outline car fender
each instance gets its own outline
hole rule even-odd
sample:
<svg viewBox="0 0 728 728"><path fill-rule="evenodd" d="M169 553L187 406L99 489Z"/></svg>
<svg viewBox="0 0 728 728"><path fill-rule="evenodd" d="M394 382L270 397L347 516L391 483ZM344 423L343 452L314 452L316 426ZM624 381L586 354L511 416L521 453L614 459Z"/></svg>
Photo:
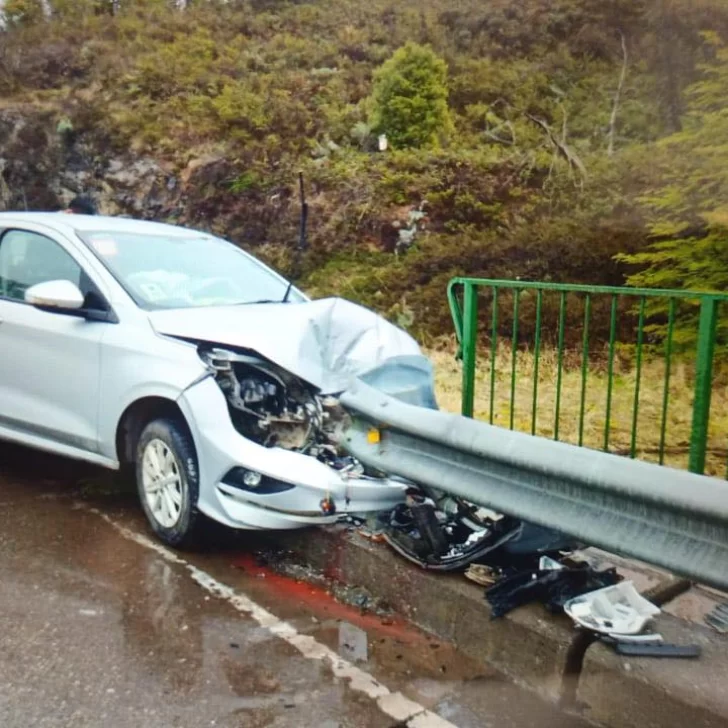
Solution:
<svg viewBox="0 0 728 728"><path fill-rule="evenodd" d="M101 453L107 457L117 460L116 435L121 418L131 405L144 398L157 397L176 402L184 390L209 374L207 368L199 357L195 346L189 343L157 335L147 323L146 330L135 331L136 335L131 338L116 327L104 341L101 366L101 385L99 403L99 436Z"/></svg>

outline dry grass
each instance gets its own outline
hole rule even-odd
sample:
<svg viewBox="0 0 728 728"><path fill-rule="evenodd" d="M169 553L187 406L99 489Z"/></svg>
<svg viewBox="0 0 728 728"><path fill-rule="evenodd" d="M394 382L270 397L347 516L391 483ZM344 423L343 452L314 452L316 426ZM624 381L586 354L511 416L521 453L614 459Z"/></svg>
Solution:
<svg viewBox="0 0 728 728"><path fill-rule="evenodd" d="M679 468L687 468L691 424L694 380L691 365L684 363L672 363L665 444L665 464ZM664 360L643 361L637 422L636 457L657 463L659 452L665 371ZM615 363L609 438L609 451L629 455L631 444L636 378L636 371L631 364ZM583 426L583 446L600 449L604 447L608 377L604 364L591 363L587 376ZM571 354L566 357L562 380L558 439L578 445L582 382L579 356ZM713 390L708 454L706 473L725 478L728 438L728 389L717 382ZM546 350L541 353L539 366L536 429L536 435L553 438L554 431L558 365L556 351ZM436 384L440 407L459 413L461 404L461 365L454 357L454 346L428 351L436 367ZM530 433L532 425L534 374L534 356L530 351L517 354L513 425L516 430ZM497 351L493 424L510 428L510 387L512 362L510 348L503 346ZM479 356L476 374L475 401L475 418L488 421L490 414L490 352L484 352Z"/></svg>

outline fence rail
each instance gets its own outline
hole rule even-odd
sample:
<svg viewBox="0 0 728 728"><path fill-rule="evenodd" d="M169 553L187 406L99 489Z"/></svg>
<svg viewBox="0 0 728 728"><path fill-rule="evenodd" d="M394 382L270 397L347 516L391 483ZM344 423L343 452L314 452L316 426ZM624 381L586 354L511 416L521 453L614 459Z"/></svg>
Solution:
<svg viewBox="0 0 728 728"><path fill-rule="evenodd" d="M512 430L516 428L517 395L525 394L519 384L519 357L526 348L532 354L528 399L527 430L531 434L547 434L557 440L564 439L562 428L565 416L571 419L574 444L586 445L585 427L587 408L598 408L590 391L590 376L596 363L606 371L605 391L600 393L599 414L604 416L597 443L592 432L589 446L613 452L616 396L619 387L621 417L629 417L628 443L619 451L635 459L641 452L641 427L651 426L657 462L662 465L671 449L687 449L687 468L694 473L705 473L708 451L726 450L722 441L720 448L708 448L711 429L711 397L715 383L717 353L724 354L728 337L728 319L721 315L728 296L691 291L644 289L463 278L456 278L449 283L448 298L462 358L462 415L474 417L479 356L488 359L488 377L479 377L487 389L484 417L493 425L497 418L498 385L503 376L497 364L499 351L504 349L510 353L506 397L507 416L500 423ZM670 415L681 416L670 409L675 394L673 376L677 364L690 370L691 427L674 444L670 438ZM543 356L547 346L555 355L552 414L546 427L539 391L543 384ZM650 392L659 392L659 404L653 407L655 416L642 411L645 366L649 364ZM564 412L565 376L574 369L577 391L574 411ZM630 402L625 406L622 379L616 374L617 359L627 357L630 363ZM656 359L661 362L659 387L655 387Z"/></svg>

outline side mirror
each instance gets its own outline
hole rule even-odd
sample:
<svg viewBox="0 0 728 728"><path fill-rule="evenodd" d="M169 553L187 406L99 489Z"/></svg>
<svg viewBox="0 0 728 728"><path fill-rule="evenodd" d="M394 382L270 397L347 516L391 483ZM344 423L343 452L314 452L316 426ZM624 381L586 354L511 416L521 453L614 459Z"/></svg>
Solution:
<svg viewBox="0 0 728 728"><path fill-rule="evenodd" d="M33 285L25 291L25 301L36 307L63 310L76 310L81 309L84 303L84 297L77 285L67 280L53 280Z"/></svg>

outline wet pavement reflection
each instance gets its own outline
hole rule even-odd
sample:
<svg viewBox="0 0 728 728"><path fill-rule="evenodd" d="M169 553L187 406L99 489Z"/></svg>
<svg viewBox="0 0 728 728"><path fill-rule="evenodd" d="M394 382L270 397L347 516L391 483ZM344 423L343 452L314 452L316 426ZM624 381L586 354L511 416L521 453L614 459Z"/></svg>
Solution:
<svg viewBox="0 0 728 728"><path fill-rule="evenodd" d="M110 473L0 443L0 727L11 728L58 726L166 727L211 726L256 728L260 726L377 727L400 724L379 709L374 701L336 677L325 662L306 658L301 652L196 583L185 566L171 562L149 548L124 536L113 523L149 536L133 491ZM360 667L388 686L459 726L569 727L581 724L458 655L452 649L396 620L384 620L335 603L323 590L277 576L256 565L250 556L255 538L245 534L184 558L292 625L299 632L337 651L341 621L350 621L368 634L367 660Z"/></svg>

